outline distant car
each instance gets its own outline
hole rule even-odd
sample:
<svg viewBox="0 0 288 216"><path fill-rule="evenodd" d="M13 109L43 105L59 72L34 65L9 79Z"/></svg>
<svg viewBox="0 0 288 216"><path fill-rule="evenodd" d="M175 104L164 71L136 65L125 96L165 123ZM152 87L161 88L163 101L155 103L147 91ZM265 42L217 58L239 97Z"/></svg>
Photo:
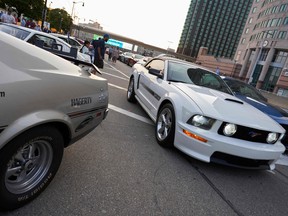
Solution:
<svg viewBox="0 0 288 216"><path fill-rule="evenodd" d="M136 63L142 59L146 58L145 57L145 56L137 54L133 54L132 56L127 58L127 65L129 65L131 67Z"/></svg>
<svg viewBox="0 0 288 216"><path fill-rule="evenodd" d="M3 32L7 33L15 37L25 41L34 45L39 41L43 41L44 45L44 47L48 48L52 48L63 51L69 53L71 49L71 45L59 38L50 34L32 29L20 26L14 25L15 24L0 23L0 31ZM91 60L89 55L83 54L78 51L76 58L80 60L84 60L85 61L90 62Z"/></svg>
<svg viewBox="0 0 288 216"><path fill-rule="evenodd" d="M108 87L107 80L83 70L79 67L51 53L4 33L0 31L0 111L1 115L0 122L0 210L11 210L22 206L35 198L49 185L56 173L61 162L64 148L70 145L93 130L104 120L108 113Z"/></svg>
<svg viewBox="0 0 288 216"><path fill-rule="evenodd" d="M73 47L78 48L76 49L80 49L82 46L82 45L75 37L66 35L58 34L54 33L50 33L50 34L59 38L63 40L69 44Z"/></svg>
<svg viewBox="0 0 288 216"><path fill-rule="evenodd" d="M128 58L133 56L133 53L129 52L125 52L121 54L120 53L119 59L120 61L126 64L127 64L127 62Z"/></svg>
<svg viewBox="0 0 288 216"><path fill-rule="evenodd" d="M155 123L155 136L158 143L164 147L170 147L174 146L188 155L200 160L207 162L214 162L228 164L232 166L259 169L274 169L276 161L286 149L280 141L285 131L278 123L259 110L235 97L231 90L221 78L213 72L198 65L168 57L160 57L151 59L146 65L136 64L133 66L127 91L127 100L131 102L137 101L147 113Z"/></svg>
<svg viewBox="0 0 288 216"><path fill-rule="evenodd" d="M255 107L268 115L282 126L286 131L285 135L281 141L284 146L285 144L286 152L288 149L288 113L279 107L277 107L267 102L267 99L263 96L259 90L252 86L242 81L229 77L221 76L222 78L228 85L232 90L234 92L235 96L244 101Z"/></svg>

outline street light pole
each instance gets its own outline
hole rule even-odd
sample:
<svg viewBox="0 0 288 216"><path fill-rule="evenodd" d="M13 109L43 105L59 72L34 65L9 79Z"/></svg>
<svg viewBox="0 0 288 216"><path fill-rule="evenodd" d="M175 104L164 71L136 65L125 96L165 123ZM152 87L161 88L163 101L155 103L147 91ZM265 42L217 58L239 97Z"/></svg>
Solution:
<svg viewBox="0 0 288 216"><path fill-rule="evenodd" d="M43 29L45 20L46 20L47 5L47 0L45 0L44 7L42 12L42 16L41 29Z"/></svg>
<svg viewBox="0 0 288 216"><path fill-rule="evenodd" d="M82 3L82 7L84 7L84 2L83 1L79 1L77 2L73 1L72 12L71 13L72 21L74 19L73 15L74 11L74 8L75 4L80 3Z"/></svg>

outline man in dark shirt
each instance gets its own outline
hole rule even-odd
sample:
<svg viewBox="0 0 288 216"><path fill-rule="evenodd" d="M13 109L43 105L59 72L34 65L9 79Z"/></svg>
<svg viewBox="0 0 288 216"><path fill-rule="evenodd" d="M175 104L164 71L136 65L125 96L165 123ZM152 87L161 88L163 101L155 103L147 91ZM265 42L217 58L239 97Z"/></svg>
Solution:
<svg viewBox="0 0 288 216"><path fill-rule="evenodd" d="M95 50L94 53L94 63L98 68L102 68L104 67L104 63L103 61L105 53L105 41L106 43L109 39L109 35L108 34L104 34L103 39L95 40L94 39L93 43L92 43Z"/></svg>

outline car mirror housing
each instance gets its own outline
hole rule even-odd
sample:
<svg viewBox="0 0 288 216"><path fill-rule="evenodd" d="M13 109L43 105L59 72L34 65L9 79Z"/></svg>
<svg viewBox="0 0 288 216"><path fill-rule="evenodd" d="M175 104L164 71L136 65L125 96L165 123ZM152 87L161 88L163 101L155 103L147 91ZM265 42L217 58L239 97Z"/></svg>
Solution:
<svg viewBox="0 0 288 216"><path fill-rule="evenodd" d="M151 68L150 67L148 71L150 75L151 74L157 76L159 78L163 78L163 74L159 72L161 71L156 69Z"/></svg>

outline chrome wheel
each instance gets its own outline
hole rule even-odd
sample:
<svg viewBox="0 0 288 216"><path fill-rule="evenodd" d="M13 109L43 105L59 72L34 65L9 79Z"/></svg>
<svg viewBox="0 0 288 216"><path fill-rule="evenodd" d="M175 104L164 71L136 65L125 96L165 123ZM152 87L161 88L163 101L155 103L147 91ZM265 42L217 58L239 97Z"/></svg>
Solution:
<svg viewBox="0 0 288 216"><path fill-rule="evenodd" d="M171 130L172 124L172 118L173 118L171 110L168 108L164 108L159 115L159 117L157 123L157 136L159 140L160 141L161 141L167 138Z"/></svg>
<svg viewBox="0 0 288 216"><path fill-rule="evenodd" d="M14 194L21 194L26 192L32 189L43 180L43 178L47 173L51 165L53 158L53 150L49 142L40 139L23 146L17 150L17 153L12 157L7 166L7 169L5 177L5 184L8 191Z"/></svg>

